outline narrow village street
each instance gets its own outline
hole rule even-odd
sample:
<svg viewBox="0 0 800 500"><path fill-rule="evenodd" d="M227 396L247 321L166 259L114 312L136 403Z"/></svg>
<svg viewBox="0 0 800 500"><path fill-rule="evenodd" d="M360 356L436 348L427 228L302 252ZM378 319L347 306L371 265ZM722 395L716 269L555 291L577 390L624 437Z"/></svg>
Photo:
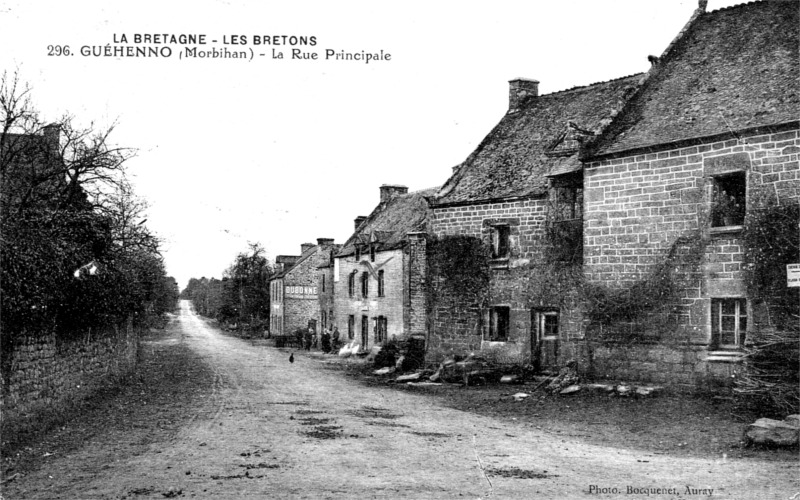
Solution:
<svg viewBox="0 0 800 500"><path fill-rule="evenodd" d="M529 425L505 422L440 406L431 398L381 387L368 387L329 368L324 360L299 354L291 364L287 352L223 335L191 311L188 300L181 303L180 315L158 342L184 344L214 371L212 388L188 414L177 414L173 433L154 433L147 443L126 443L115 437L113 443L121 449L138 446L136 453L108 453L110 430L96 429L94 437L67 454L48 457L46 464L3 486L3 498L280 498L674 498L789 499L798 489L796 465L749 460L705 459L646 454L621 447L602 447L540 431ZM157 432L155 421L129 421L126 425L133 436L150 426Z"/></svg>

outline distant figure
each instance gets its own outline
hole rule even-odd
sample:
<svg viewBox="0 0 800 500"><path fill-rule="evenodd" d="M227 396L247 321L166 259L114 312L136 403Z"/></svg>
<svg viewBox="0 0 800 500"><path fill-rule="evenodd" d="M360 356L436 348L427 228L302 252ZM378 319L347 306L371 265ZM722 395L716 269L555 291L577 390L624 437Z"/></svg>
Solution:
<svg viewBox="0 0 800 500"><path fill-rule="evenodd" d="M313 339L314 334L313 333L313 328L309 327L305 335L305 350L310 351Z"/></svg>
<svg viewBox="0 0 800 500"><path fill-rule="evenodd" d="M340 347L339 342L340 344L340 334L338 328L339 327L334 326L333 333L332 344L332 348L337 351Z"/></svg>
<svg viewBox="0 0 800 500"><path fill-rule="evenodd" d="M325 353L330 353L331 349L331 337L328 328L324 328L321 338L321 350Z"/></svg>
<svg viewBox="0 0 800 500"><path fill-rule="evenodd" d="M290 355L289 361L290 363L294 363L294 357L292 352Z"/></svg>

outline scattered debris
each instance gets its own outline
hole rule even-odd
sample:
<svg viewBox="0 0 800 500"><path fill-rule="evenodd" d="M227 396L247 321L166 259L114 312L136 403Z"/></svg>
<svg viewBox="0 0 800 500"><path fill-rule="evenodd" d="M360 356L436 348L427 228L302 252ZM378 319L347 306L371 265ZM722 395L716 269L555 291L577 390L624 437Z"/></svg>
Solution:
<svg viewBox="0 0 800 500"><path fill-rule="evenodd" d="M517 384L522 383L522 378L518 375L513 374L515 375L505 375L501 377L500 381L501 383L512 384Z"/></svg>
<svg viewBox="0 0 800 500"><path fill-rule="evenodd" d="M373 374L378 375L386 375L391 374L395 372L395 368L393 366L391 367L386 367L373 371Z"/></svg>
<svg viewBox="0 0 800 500"><path fill-rule="evenodd" d="M424 374L424 372L419 371L421 372L417 372L410 374L406 375L402 375L396 378L396 382L416 381L421 379Z"/></svg>
<svg viewBox="0 0 800 500"><path fill-rule="evenodd" d="M579 385L571 385L561 390L560 393L562 395L567 395L575 393L581 390L581 386Z"/></svg>
<svg viewBox="0 0 800 500"><path fill-rule="evenodd" d="M414 387L438 386L441 386L445 385L443 383L435 382L407 382L406 385Z"/></svg>
<svg viewBox="0 0 800 500"><path fill-rule="evenodd" d="M563 368L559 372L555 379L552 380L546 389L549 392L554 393L558 392L567 387L577 384L579 381L579 377L577 373L577 364L575 360L569 360Z"/></svg>
<svg viewBox="0 0 800 500"><path fill-rule="evenodd" d="M520 392L513 395L511 396L513 397L515 401L521 401L530 396L529 395L529 394Z"/></svg>
<svg viewBox="0 0 800 500"><path fill-rule="evenodd" d="M761 418L747 428L745 432L745 441L749 444L758 444L762 445L783 447L796 446L800 443L800 426L796 424L797 420L793 414L791 419L783 420L783 421L766 418Z"/></svg>
<svg viewBox="0 0 800 500"><path fill-rule="evenodd" d="M625 397L629 396L632 390L631 386L623 385L619 385L615 388L617 394Z"/></svg>

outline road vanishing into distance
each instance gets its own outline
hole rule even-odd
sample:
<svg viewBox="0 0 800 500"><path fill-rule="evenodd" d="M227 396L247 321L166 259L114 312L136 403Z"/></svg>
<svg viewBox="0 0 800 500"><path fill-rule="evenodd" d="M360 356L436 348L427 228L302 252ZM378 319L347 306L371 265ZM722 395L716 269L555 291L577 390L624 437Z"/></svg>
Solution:
<svg viewBox="0 0 800 500"><path fill-rule="evenodd" d="M3 498L172 498L484 498L570 499L574 498L741 499L789 499L798 489L796 464L678 457L625 449L625 442L616 447L590 445L577 438L547 433L532 425L492 419L438 405L435 398L379 386L369 386L345 374L321 356L296 355L294 364L289 362L289 352L225 335L195 314L184 300L179 314L158 343L183 343L213 371L213 383L202 393L202 402L181 414L173 432L143 446L135 453L110 454L102 429L97 429L97 436L63 456L50 456L46 465L4 487ZM144 429L155 422L132 422L129 429ZM128 446L116 437L116 447Z"/></svg>

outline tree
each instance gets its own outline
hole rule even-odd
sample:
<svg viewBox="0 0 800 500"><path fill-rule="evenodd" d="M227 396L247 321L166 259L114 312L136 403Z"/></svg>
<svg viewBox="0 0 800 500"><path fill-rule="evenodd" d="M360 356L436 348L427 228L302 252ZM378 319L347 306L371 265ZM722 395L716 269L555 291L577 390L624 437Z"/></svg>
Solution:
<svg viewBox="0 0 800 500"><path fill-rule="evenodd" d="M21 85L18 76L3 73L0 83L0 111L1 115L0 150L0 282L4 299L2 305L4 350L16 336L44 330L55 330L60 336L87 331L87 327L104 327L131 319L143 324L168 308L176 293L174 283L168 280L158 248L158 240L144 227L144 202L136 198L125 178L125 161L133 155L133 149L109 146L109 137L114 127L98 131L92 126L82 128L75 126L72 116L66 116L56 123L45 124L31 103L29 87Z"/></svg>

